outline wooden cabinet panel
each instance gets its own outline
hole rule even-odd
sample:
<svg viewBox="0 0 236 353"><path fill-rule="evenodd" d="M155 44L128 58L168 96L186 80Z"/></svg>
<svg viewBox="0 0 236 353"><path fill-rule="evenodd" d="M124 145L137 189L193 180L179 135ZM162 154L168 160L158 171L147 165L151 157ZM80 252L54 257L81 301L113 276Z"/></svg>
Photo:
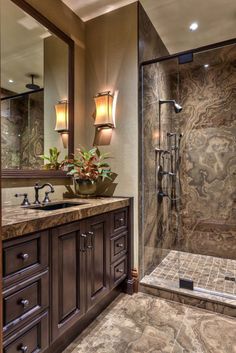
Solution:
<svg viewBox="0 0 236 353"><path fill-rule="evenodd" d="M3 281L4 287L21 280L30 275L48 266L48 238L49 232L47 231L42 232L9 241L3 242Z"/></svg>
<svg viewBox="0 0 236 353"><path fill-rule="evenodd" d="M112 230L112 235L115 234L116 234L127 229L128 223L128 209L126 208L124 208L113 212L111 216L112 218L111 222Z"/></svg>
<svg viewBox="0 0 236 353"><path fill-rule="evenodd" d="M109 300L114 297L115 291L111 293L113 289L126 279L130 280L126 273L130 273L130 231L129 208L123 208L118 210L67 224L45 231L4 242L3 258L4 270L4 288L3 292L4 314L4 353L16 353L24 351L34 353L59 351L65 342L68 342L71 333L76 334L79 326L79 330L94 317ZM46 310L50 312L50 323L48 323L48 314ZM50 333L50 345L48 349Z"/></svg>
<svg viewBox="0 0 236 353"><path fill-rule="evenodd" d="M4 335L9 334L9 332L16 328L25 321L29 319L47 308L49 304L49 284L48 271L43 272L35 276L34 277L8 289L3 292L3 329Z"/></svg>
<svg viewBox="0 0 236 353"><path fill-rule="evenodd" d="M51 246L52 254L52 266L51 270L52 276L52 297L53 299L51 303L52 319L52 339L54 340L77 321L84 311L84 296L83 292L84 286L84 259L83 252L80 252L80 240L83 230L82 228L83 222L76 222L67 225L61 226L52 230L52 242Z"/></svg>
<svg viewBox="0 0 236 353"><path fill-rule="evenodd" d="M42 315L36 319L31 322L32 323L23 328L25 329L20 330L9 338L4 342L4 347L3 352L6 353L40 353L44 351L48 347L49 341L48 313L47 312Z"/></svg>
<svg viewBox="0 0 236 353"><path fill-rule="evenodd" d="M101 215L87 220L86 232L87 236L86 247L87 248L86 255L87 286L87 309L88 309L100 300L101 297L106 294L109 290L109 233L108 235L109 227L109 220L107 215Z"/></svg>
<svg viewBox="0 0 236 353"><path fill-rule="evenodd" d="M120 234L115 237L111 239L111 260L112 264L114 262L121 257L126 254L127 250L127 232L123 232L125 233Z"/></svg>
<svg viewBox="0 0 236 353"><path fill-rule="evenodd" d="M113 287L117 285L125 279L127 275L127 258L125 255L125 257L119 260L113 264L111 266L111 286Z"/></svg>

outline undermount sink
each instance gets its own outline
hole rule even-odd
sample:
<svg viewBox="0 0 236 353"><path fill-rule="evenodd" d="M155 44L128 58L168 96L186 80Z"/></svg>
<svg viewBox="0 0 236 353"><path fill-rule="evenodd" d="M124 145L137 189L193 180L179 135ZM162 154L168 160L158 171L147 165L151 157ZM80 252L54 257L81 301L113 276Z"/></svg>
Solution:
<svg viewBox="0 0 236 353"><path fill-rule="evenodd" d="M47 211L56 210L72 207L88 204L85 202L74 202L64 201L62 202L54 202L45 204L33 205L28 206L25 208L32 209Z"/></svg>

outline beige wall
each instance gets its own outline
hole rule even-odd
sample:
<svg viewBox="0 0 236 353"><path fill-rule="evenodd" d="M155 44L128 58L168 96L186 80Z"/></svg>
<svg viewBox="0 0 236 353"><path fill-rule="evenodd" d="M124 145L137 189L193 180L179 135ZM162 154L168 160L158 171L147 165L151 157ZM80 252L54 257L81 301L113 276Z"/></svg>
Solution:
<svg viewBox="0 0 236 353"><path fill-rule="evenodd" d="M53 147L57 147L60 152L61 150L60 158L63 159L68 153L68 148L64 148L60 134L56 130L55 132L56 118L55 105L62 100L68 100L68 46L59 38L54 36L44 39L44 154L48 155L49 148Z"/></svg>
<svg viewBox="0 0 236 353"><path fill-rule="evenodd" d="M26 0L28 3L41 13L65 33L75 41L75 146L81 143L85 144L84 128L85 106L85 80L84 76L85 70L85 55L84 32L84 24L80 18L74 13L63 3L59 0L42 1L36 0Z"/></svg>
<svg viewBox="0 0 236 353"><path fill-rule="evenodd" d="M74 14L70 9L59 0L42 1L36 0L25 0L41 13L65 33L74 40L75 44L75 136L75 145L81 144L85 145L84 121L85 113L85 56L84 33L84 24L79 17ZM20 200L15 198L14 195L17 192L28 192L30 196L30 200L32 201L34 196L32 187L36 181L27 179L22 181L17 179L10 181L4 180L2 184L2 200L3 204L19 204ZM49 180L55 185L56 192L52 195L52 199L59 198L65 190L65 185L69 180ZM42 184L45 181L41 180Z"/></svg>
<svg viewBox="0 0 236 353"><path fill-rule="evenodd" d="M138 258L138 226L137 211L138 189L138 69L137 62L138 58L137 45L137 2L130 5L101 16L90 21L86 22L86 90L86 139L88 147L92 146L94 137L94 129L92 116L95 107L93 100L93 96L99 92L110 90L113 92L119 89L119 94L117 103L116 128L113 133L111 144L100 149L106 152L110 152L113 158L111 162L112 170L118 174L116 181L118 184L114 195L123 196L134 196L135 201L134 234L135 232L134 244L135 248L134 255L135 266L137 266Z"/></svg>

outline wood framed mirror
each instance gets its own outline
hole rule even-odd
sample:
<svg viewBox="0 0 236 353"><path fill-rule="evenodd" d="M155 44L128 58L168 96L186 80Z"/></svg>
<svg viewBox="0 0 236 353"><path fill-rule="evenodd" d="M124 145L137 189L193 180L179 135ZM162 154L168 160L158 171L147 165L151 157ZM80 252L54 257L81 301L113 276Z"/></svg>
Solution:
<svg viewBox="0 0 236 353"><path fill-rule="evenodd" d="M41 156L49 154L49 148L56 147L61 152L60 159L74 152L74 41L45 17L24 0L2 0L1 23L1 137L2 163L2 178L56 178L65 177L66 173L57 169L45 170L45 163ZM56 119L56 113L55 106L61 101L66 102L67 110L67 129L62 131L55 131ZM68 139L67 144L63 143L62 132L66 132Z"/></svg>

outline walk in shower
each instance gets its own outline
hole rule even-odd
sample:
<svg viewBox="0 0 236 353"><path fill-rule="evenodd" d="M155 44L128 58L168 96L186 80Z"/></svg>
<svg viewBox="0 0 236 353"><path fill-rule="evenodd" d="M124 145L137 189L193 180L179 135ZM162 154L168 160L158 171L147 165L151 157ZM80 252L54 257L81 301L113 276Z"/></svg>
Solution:
<svg viewBox="0 0 236 353"><path fill-rule="evenodd" d="M143 64L141 72L142 87L141 92L142 127L141 132L141 196L140 211L141 217L140 260L141 282L142 286L156 288L198 298L202 298L228 304L233 308L236 304L236 131L236 44L231 42L224 45L214 46L207 49L172 56Z"/></svg>

